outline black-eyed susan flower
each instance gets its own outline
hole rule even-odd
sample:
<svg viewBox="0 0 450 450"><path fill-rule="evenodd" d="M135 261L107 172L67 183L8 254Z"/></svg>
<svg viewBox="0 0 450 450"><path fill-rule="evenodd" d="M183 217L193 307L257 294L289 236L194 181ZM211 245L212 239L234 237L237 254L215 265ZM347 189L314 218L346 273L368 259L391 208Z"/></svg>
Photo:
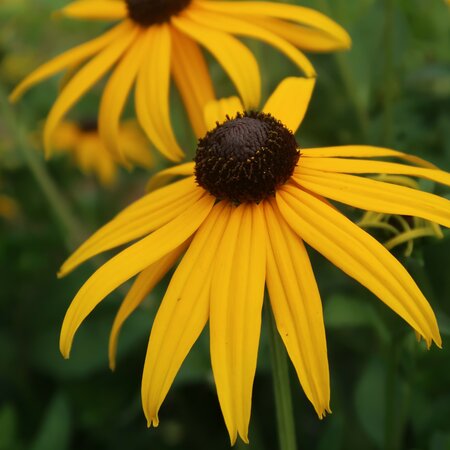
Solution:
<svg viewBox="0 0 450 450"><path fill-rule="evenodd" d="M52 135L67 112L92 86L108 72L112 73L104 89L99 110L99 131L108 148L120 156L120 149L117 145L118 124L130 92L135 84L135 109L141 125L155 145L165 156L174 161L182 160L184 154L178 145L172 129L169 110L169 90L171 73L183 99L195 131L199 137L204 135L203 106L214 98L213 86L200 46L208 50L220 63L236 86L246 108L257 108L260 98L260 76L257 62L252 52L232 35L244 36L261 40L278 49L294 62L308 76L315 76L313 66L299 49L311 51L331 51L350 47L349 35L332 20L317 11L299 6L260 2L193 0L78 0L69 4L58 13L62 16L79 19L121 21L101 36L60 55L40 67L26 78L10 96L13 101L19 98L27 89L59 72L66 70L70 76L49 113L44 132L44 142L47 152L51 150Z"/></svg>
<svg viewBox="0 0 450 450"><path fill-rule="evenodd" d="M94 174L104 186L110 186L116 182L118 173L119 167L111 152L107 149L99 134L96 121L92 120L78 123L67 121L61 122L56 129L52 139L54 148L59 152L71 154L76 165L86 174ZM139 166L148 168L154 165L147 140L137 125L130 120L120 125L118 137L118 145L128 161Z"/></svg>
<svg viewBox="0 0 450 450"><path fill-rule="evenodd" d="M180 259L154 320L149 341L142 381L142 402L149 426L159 424L158 412L183 361L205 326L209 321L211 361L219 401L232 444L239 435L246 443L251 409L252 387L256 368L264 291L267 287L277 327L305 393L321 418L329 411L330 392L326 342L320 296L305 244L314 248L340 269L366 287L407 322L430 346L433 340L440 347L441 339L433 310L410 275L386 248L344 215L329 200L383 213L417 216L450 227L450 201L432 194L355 175L382 173L419 177L450 185L450 175L416 157L389 149L359 146L300 149L294 136L304 116L314 85L314 79L288 78L281 83L260 112L243 112L237 99L210 104L206 112L208 122L216 123L199 142L194 162L168 169L156 177L153 187L177 175L186 177L154 190L127 208L84 243L62 266L60 275L64 275L94 255L123 244L136 241L97 270L79 291L68 309L61 331L60 350L68 358L76 330L97 305L110 293L133 276L138 275L122 304L113 325L110 343L110 361L113 368L118 335L123 323L170 268ZM412 164L371 160L382 157L397 158Z"/></svg>

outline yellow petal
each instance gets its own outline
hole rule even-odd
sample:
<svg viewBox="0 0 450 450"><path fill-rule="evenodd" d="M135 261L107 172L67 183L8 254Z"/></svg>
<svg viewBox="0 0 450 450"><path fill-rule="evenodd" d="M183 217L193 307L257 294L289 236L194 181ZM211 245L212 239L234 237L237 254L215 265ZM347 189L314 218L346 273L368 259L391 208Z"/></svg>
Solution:
<svg viewBox="0 0 450 450"><path fill-rule="evenodd" d="M220 404L233 446L238 433L244 442L248 442L248 428L251 410L252 389L256 366L261 324L261 312L263 300L266 262L266 234L261 205L250 204L234 208L217 253L211 288L210 338L211 342L211 361Z"/></svg>
<svg viewBox="0 0 450 450"><path fill-rule="evenodd" d="M120 332L124 323L131 314L138 308L145 298L153 289L165 275L168 271L176 262L182 253L186 250L189 240L188 240L159 260L141 272L138 276L121 304L114 321L111 332L109 342L109 363L111 370L115 370L116 362L117 345Z"/></svg>
<svg viewBox="0 0 450 450"><path fill-rule="evenodd" d="M193 206L170 222L115 256L102 266L89 278L76 295L66 313L62 327L60 338L60 351L65 358L69 357L74 334L83 321L104 298L119 286L132 277L160 259L176 248L189 238L198 228L208 215L213 206L214 200L211 196L204 196Z"/></svg>
<svg viewBox="0 0 450 450"><path fill-rule="evenodd" d="M441 340L435 316L432 309L412 278L400 263L377 241L343 215L315 197L296 187L286 185L277 192L277 203L283 216L293 230L305 241L328 259L337 267L362 284L399 315L423 336L429 346L432 340L441 347Z"/></svg>
<svg viewBox="0 0 450 450"><path fill-rule="evenodd" d="M102 252L141 237L166 224L197 202L204 193L203 189L196 187L193 177L191 177L148 194L125 209L112 220L97 231L74 252L61 267L58 276L64 276L86 260Z"/></svg>
<svg viewBox="0 0 450 450"><path fill-rule="evenodd" d="M182 176L189 176L194 174L194 170L195 164L193 161L188 163L180 164L161 171L159 172L151 178L147 185L147 189L149 192L157 189L167 184L172 181L175 177Z"/></svg>
<svg viewBox="0 0 450 450"><path fill-rule="evenodd" d="M329 374L325 333L320 296L307 252L302 242L285 222L280 213L274 201L266 201L263 205L268 232L267 261L267 283L270 299L278 330L296 370L300 382L306 395L313 405L320 418L330 411L329 405L330 395Z"/></svg>
<svg viewBox="0 0 450 450"><path fill-rule="evenodd" d="M450 185L450 173L437 169L431 169L396 163L379 161L337 158L323 158L316 157L312 158L300 158L299 164L296 169L296 173L300 173L303 168L326 172L359 173L388 174L395 174L412 176L431 180L441 184ZM303 149L301 153L303 156Z"/></svg>
<svg viewBox="0 0 450 450"><path fill-rule="evenodd" d="M291 77L283 80L274 91L263 108L263 112L270 114L280 121L289 129L294 133L297 131L305 115L310 101L315 84L315 79Z"/></svg>
<svg viewBox="0 0 450 450"><path fill-rule="evenodd" d="M170 118L169 103L171 47L171 36L167 23L157 26L152 26L146 30L145 58L138 75L135 97L137 115L141 125L157 149L165 156L172 161L180 161L184 155L178 144L174 135Z"/></svg>
<svg viewBox="0 0 450 450"><path fill-rule="evenodd" d="M184 359L206 324L209 314L209 306L211 275L215 255L229 216L229 209L223 201L214 207L208 217L196 233L187 251L175 272L154 321L148 346L143 375L142 388L142 403L149 426L159 426L158 411Z"/></svg>
<svg viewBox="0 0 450 450"><path fill-rule="evenodd" d="M186 11L185 16L190 18L191 20L204 26L213 28L227 33L234 34L257 39L262 41L272 46L280 51L295 63L301 71L302 70L307 77L315 77L316 75L314 68L306 56L287 41L265 29L256 25L251 21L242 20L237 17L192 8L191 10Z"/></svg>
<svg viewBox="0 0 450 450"><path fill-rule="evenodd" d="M205 107L204 112L204 121L208 130L213 130L218 124L226 121L228 116L229 118L236 117L237 112L244 112L243 105L238 97L231 97L227 98L222 98L222 99L209 102Z"/></svg>
<svg viewBox="0 0 450 450"><path fill-rule="evenodd" d="M442 197L418 190L366 178L343 174L330 173L301 168L293 178L302 186L311 191L337 201L359 208L383 213L416 216L450 227L450 201Z"/></svg>
<svg viewBox="0 0 450 450"><path fill-rule="evenodd" d="M261 83L258 65L256 60L251 51L243 44L231 36L223 32L199 25L183 16L173 16L172 21L173 25L180 31L196 41L207 49L217 60L228 74L235 85L247 109L253 109L259 106L260 99Z"/></svg>
<svg viewBox="0 0 450 450"><path fill-rule="evenodd" d="M44 145L48 156L50 155L51 147L51 140L54 130L67 112L111 67L116 62L132 43L139 29L128 22L128 27L124 28L121 34L108 46L82 68L77 73L67 84L55 102L48 116L44 130Z"/></svg>
<svg viewBox="0 0 450 450"><path fill-rule="evenodd" d="M252 1L240 2L218 1L209 1L202 4L210 10L225 14L233 14L238 16L242 15L260 17L270 17L295 22L325 32L333 38L345 48L350 47L351 41L350 37L346 31L338 24L323 14L319 12L309 8L293 5L271 2L262 2Z"/></svg>
<svg viewBox="0 0 450 450"><path fill-rule="evenodd" d="M207 131L203 118L203 111L206 104L215 99L215 95L213 86L206 61L197 43L183 34L177 31L175 27L171 27L172 40L173 46L172 71L175 82L182 98L195 133L198 138L203 137Z"/></svg>
<svg viewBox="0 0 450 450"><path fill-rule="evenodd" d="M129 26L126 22L116 26L99 37L76 47L54 58L41 66L29 75L14 89L9 98L11 102L17 101L22 95L26 91L35 85L63 70L76 66L86 59L100 51L112 42L116 40Z"/></svg>
<svg viewBox="0 0 450 450"><path fill-rule="evenodd" d="M126 158L121 148L119 136L119 121L132 86L135 81L144 56L145 42L142 38L143 32L139 30L135 41L118 64L107 83L104 89L99 110L98 128L100 136L104 142L107 149L117 158L126 163Z"/></svg>
<svg viewBox="0 0 450 450"><path fill-rule="evenodd" d="M59 10L55 15L61 15L67 17L79 19L108 20L117 20L127 18L128 13L125 1L97 0L79 0L71 3Z"/></svg>

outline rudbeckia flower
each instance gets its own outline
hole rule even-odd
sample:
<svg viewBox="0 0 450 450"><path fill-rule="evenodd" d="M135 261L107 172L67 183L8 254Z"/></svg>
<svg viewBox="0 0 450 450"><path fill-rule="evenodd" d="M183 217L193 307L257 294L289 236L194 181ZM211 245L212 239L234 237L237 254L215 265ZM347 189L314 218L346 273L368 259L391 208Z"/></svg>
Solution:
<svg viewBox="0 0 450 450"><path fill-rule="evenodd" d="M86 174L94 174L104 186L111 186L117 181L119 167L112 155L105 146L99 135L96 120L76 122L65 121L59 124L53 136L53 145L58 152L71 154L76 165ZM135 122L127 121L120 126L118 138L118 144L128 161L140 166L148 168L153 165L153 160L148 148L148 142Z"/></svg>
<svg viewBox="0 0 450 450"><path fill-rule="evenodd" d="M52 134L69 109L100 79L108 72L113 72L104 89L99 110L99 132L108 148L116 155L125 159L117 145L118 125L129 94L135 84L135 108L140 124L159 151L172 161L180 161L184 154L177 142L171 125L169 107L169 92L171 73L184 102L196 133L199 137L205 134L203 110L205 104L214 99L214 89L200 45L214 56L231 78L244 102L246 108L258 107L260 99L260 76L257 62L252 52L232 35L243 36L258 39L278 49L294 62L308 76L315 76L313 66L299 49L311 51L332 51L349 47L350 39L347 33L333 21L317 11L304 7L266 2L251 2L196 0L77 0L60 10L59 15L79 19L121 21L101 36L58 56L31 73L12 93L11 100L16 101L28 88L66 69L70 76L49 113L44 132L44 142L47 153L51 150Z"/></svg>
<svg viewBox="0 0 450 450"><path fill-rule="evenodd" d="M288 78L279 85L260 112L245 112L237 99L212 104L206 109L207 123L216 123L199 142L194 162L177 166L160 173L152 183L152 188L176 175L185 177L154 190L124 210L83 244L62 266L60 275L65 275L94 255L127 243L134 242L98 269L81 288L68 309L61 329L60 350L68 358L76 330L97 305L109 294L133 276L138 275L119 310L112 329L110 345L110 362L114 368L118 334L123 323L172 266L176 267L152 326L142 379L142 403L149 426L159 424L158 412L183 361L205 326L209 321L211 361L219 401L232 444L239 435L247 443L253 383L256 368L264 291L267 287L276 324L304 391L320 418L329 412L330 390L326 343L320 296L305 244L315 249L336 266L363 285L407 322L430 346L433 341L441 347L441 339L433 310L410 275L386 248L344 215L328 200L383 213L417 216L450 227L450 201L432 194L367 178L356 174L399 174L423 178L450 185L450 175L416 157L390 149L356 146L301 149L294 136L305 114L314 85L314 79ZM412 164L371 160L382 157L397 158Z"/></svg>

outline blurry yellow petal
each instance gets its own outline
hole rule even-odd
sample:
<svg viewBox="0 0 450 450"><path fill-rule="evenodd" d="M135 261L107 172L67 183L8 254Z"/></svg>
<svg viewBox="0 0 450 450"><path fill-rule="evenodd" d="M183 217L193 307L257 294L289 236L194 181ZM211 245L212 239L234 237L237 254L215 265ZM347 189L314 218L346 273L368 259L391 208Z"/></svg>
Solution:
<svg viewBox="0 0 450 450"><path fill-rule="evenodd" d="M270 114L280 121L289 129L294 133L297 131L305 115L310 101L315 84L315 79L291 77L283 80L278 86L267 101L263 109L263 112Z"/></svg>
<svg viewBox="0 0 450 450"><path fill-rule="evenodd" d="M166 293L154 321L148 346L143 375L142 386L142 402L148 425L159 426L158 411L184 359L206 324L209 313L210 286L212 269L218 245L221 239L231 210L223 201L214 207L208 217L196 233L186 253L182 259L171 280Z"/></svg>
<svg viewBox="0 0 450 450"><path fill-rule="evenodd" d="M391 157L398 158L419 166L436 169L437 167L431 163L419 157L402 152L390 149L378 147L357 145L348 145L350 146L327 147L318 148L302 149L302 156L309 157L338 157L361 158L386 157Z"/></svg>
<svg viewBox="0 0 450 450"><path fill-rule="evenodd" d="M78 292L67 311L62 327L60 338L60 350L65 359L69 356L74 334L83 321L104 298L119 286L132 277L160 259L176 248L189 238L198 228L208 215L215 200L210 196L204 196L190 208L170 222L126 249L111 259L97 270L87 281Z"/></svg>
<svg viewBox="0 0 450 450"><path fill-rule="evenodd" d="M61 123L56 129L53 136L52 143L53 147L57 150L67 151L72 148L76 145L80 137L80 131L77 125L73 122L67 122L69 121Z"/></svg>
<svg viewBox="0 0 450 450"><path fill-rule="evenodd" d="M434 312L414 281L402 265L376 240L340 213L306 192L294 186L286 185L277 192L277 202L281 213L293 230L305 241L328 259L337 267L362 284L399 315L423 336L429 346L432 340L441 347L441 340Z"/></svg>
<svg viewBox="0 0 450 450"><path fill-rule="evenodd" d="M261 83L259 70L257 62L251 51L243 44L229 34L200 25L183 16L174 16L171 21L175 27L205 47L217 60L228 74L235 85L246 108L250 109L258 107L260 100Z"/></svg>
<svg viewBox="0 0 450 450"><path fill-rule="evenodd" d="M150 168L154 166L154 160L151 150L151 145L147 138L137 123L129 120L122 123L119 130L119 143L123 153L130 162L146 168Z"/></svg>
<svg viewBox="0 0 450 450"><path fill-rule="evenodd" d="M135 41L120 61L114 70L104 89L99 109L98 124L99 133L107 149L117 158L126 163L126 155L123 154L119 136L119 121L131 88L137 76L138 71L141 65L144 54L145 42L142 38L143 32L139 30Z"/></svg>
<svg viewBox="0 0 450 450"><path fill-rule="evenodd" d="M329 371L328 366L326 342L321 300L310 261L303 243L284 221L274 201L266 201L263 205L268 232L267 261L267 283L270 299L278 330L296 370L300 382L306 395L313 405L320 418L330 411L329 405L330 399Z"/></svg>
<svg viewBox="0 0 450 450"><path fill-rule="evenodd" d="M147 29L145 39L144 61L139 71L135 95L136 109L140 124L156 147L164 156L173 161L180 161L184 155L177 142L172 129L169 110L170 67L171 53L171 36L167 23L159 26L153 26Z"/></svg>
<svg viewBox="0 0 450 450"><path fill-rule="evenodd" d="M413 166L390 162L367 160L336 158L315 158L300 158L299 164L296 169L296 173L301 173L302 169L314 169L318 171L329 172L356 173L371 173L398 174L412 176L431 180L441 184L450 185L450 173L437 169L432 169ZM301 152L303 156L303 149Z"/></svg>
<svg viewBox="0 0 450 450"><path fill-rule="evenodd" d="M195 186L194 178L191 177L148 194L134 203L101 228L86 241L68 258L61 268L57 276L64 276L86 260L102 252L141 237L166 224L175 218L198 201L205 191Z"/></svg>
<svg viewBox="0 0 450 450"><path fill-rule="evenodd" d="M172 69L174 79L182 98L187 111L195 133L198 138L204 136L207 131L203 119L203 110L205 105L209 102L215 99L214 89L205 59L197 43L181 33L177 31L175 27L171 27L173 48Z"/></svg>
<svg viewBox="0 0 450 450"><path fill-rule="evenodd" d="M54 58L41 66L26 77L14 90L10 96L10 101L14 102L18 100L21 95L27 90L33 86L63 70L80 63L91 56L99 52L109 44L122 35L124 31L129 29L129 24L125 23L118 25L109 31L97 38L76 47Z"/></svg>
<svg viewBox="0 0 450 450"><path fill-rule="evenodd" d="M338 24L323 14L310 8L280 3L251 1L241 2L219 1L209 1L201 4L209 10L225 14L229 14L265 17L270 17L295 22L327 33L345 48L349 47L351 43L350 35Z"/></svg>
<svg viewBox="0 0 450 450"><path fill-rule="evenodd" d="M55 14L56 16L61 15L67 17L79 19L110 20L117 20L122 19L128 16L127 6L125 1L97 0L80 0L71 3L61 9Z"/></svg>
<svg viewBox="0 0 450 450"><path fill-rule="evenodd" d="M450 227L450 201L439 196L406 187L351 175L330 173L301 168L293 178L303 187L311 191L329 198L358 208L392 214L416 216Z"/></svg>
<svg viewBox="0 0 450 450"><path fill-rule="evenodd" d="M115 370L116 362L117 345L120 332L124 323L131 314L138 308L145 298L153 289L165 275L168 271L176 262L182 253L186 250L189 240L188 240L159 260L141 272L138 276L121 304L114 321L111 332L109 342L109 363L111 370Z"/></svg>
<svg viewBox="0 0 450 450"><path fill-rule="evenodd" d="M252 390L256 366L261 324L261 312L263 300L266 263L266 233L261 205L246 204L234 207L217 253L211 288L211 304L210 323L211 357L213 371L220 404L233 446L238 433L244 442L248 442L248 427L250 418Z"/></svg>
<svg viewBox="0 0 450 450"><path fill-rule="evenodd" d="M77 73L67 84L56 100L48 116L44 130L44 145L48 156L51 150L51 140L53 132L69 109L103 76L128 48L135 38L139 29L128 23L128 27L124 29L120 36L112 43L78 71Z"/></svg>
<svg viewBox="0 0 450 450"><path fill-rule="evenodd" d="M399 234L399 235L390 239L383 244L389 251L397 246L410 242L415 239L423 237L436 237L432 230L429 228L417 228L419 229L414 229L404 233Z"/></svg>
<svg viewBox="0 0 450 450"><path fill-rule="evenodd" d="M236 116L237 112L243 113L244 111L243 105L238 97L230 97L228 98L222 98L222 99L209 102L205 107L204 112L204 121L208 130L212 130L216 127L218 123L222 123L227 120L227 116L231 118Z"/></svg>
<svg viewBox="0 0 450 450"><path fill-rule="evenodd" d="M185 16L190 18L193 21L202 25L216 29L224 32L243 36L258 39L276 48L283 53L297 65L299 69L303 71L306 76L311 77L317 76L313 67L305 55L291 44L285 40L265 29L254 24L251 20L242 20L237 17L192 8L192 9L185 12Z"/></svg>
<svg viewBox="0 0 450 450"><path fill-rule="evenodd" d="M172 181L174 177L183 176L189 176L194 174L194 170L195 164L193 161L188 163L180 164L161 171L159 172L151 178L147 185L147 190L152 191L161 187Z"/></svg>
<svg viewBox="0 0 450 450"><path fill-rule="evenodd" d="M94 169L102 185L106 187L110 187L116 183L118 174L118 167L112 159L110 155L105 151L97 158L97 163Z"/></svg>

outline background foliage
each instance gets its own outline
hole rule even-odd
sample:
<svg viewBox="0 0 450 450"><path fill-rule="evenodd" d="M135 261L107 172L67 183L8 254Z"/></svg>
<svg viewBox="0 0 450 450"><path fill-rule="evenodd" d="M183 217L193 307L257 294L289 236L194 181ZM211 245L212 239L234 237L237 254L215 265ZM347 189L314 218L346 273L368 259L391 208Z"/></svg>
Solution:
<svg viewBox="0 0 450 450"><path fill-rule="evenodd" d="M40 62L102 31L104 25L50 19L51 12L64 0L1 0L0 9L0 192L16 199L20 211L14 219L0 221L0 450L137 449L228 449L229 442L216 397L210 367L207 336L203 336L191 352L161 410L161 428L147 431L140 403L140 379L147 338L165 284L158 288L125 326L120 344L118 369L113 374L107 369L107 336L122 293L117 293L102 304L83 326L76 339L71 359L64 362L58 351L59 326L70 300L98 262L86 265L62 281L54 275L72 247L142 193L149 174L142 171L122 172L119 184L110 190L101 188L95 180L81 175L66 158L58 158L43 166L39 138L42 121L57 93L57 78L32 90L17 107L11 108L4 97L19 80ZM403 322L360 287L314 253L316 273L324 303L332 383L332 415L319 422L293 375L291 384L300 449L419 449L442 450L450 448L450 273L450 241L448 232L443 240L424 240L417 244L411 258L404 259L400 248L397 253L417 280L437 312L445 348L427 351ZM311 108L297 138L303 147L357 143L384 145L423 156L450 171L450 10L442 0L307 0L299 2L326 12L346 27L354 39L353 49L347 54L313 56L319 77ZM274 449L277 445L274 405L266 338L263 329L250 432L250 449ZM284 75L297 73L282 56L260 44L248 41L260 59L266 96ZM191 156L196 146L175 93L173 95L173 119L180 139ZM86 118L96 114L100 86L71 113L74 118ZM222 95L232 92L224 74L213 62L212 72ZM51 207L52 180L64 200L63 211ZM72 241L60 218L72 220ZM157 169L165 163L158 159ZM429 182L424 188L435 189Z"/></svg>

